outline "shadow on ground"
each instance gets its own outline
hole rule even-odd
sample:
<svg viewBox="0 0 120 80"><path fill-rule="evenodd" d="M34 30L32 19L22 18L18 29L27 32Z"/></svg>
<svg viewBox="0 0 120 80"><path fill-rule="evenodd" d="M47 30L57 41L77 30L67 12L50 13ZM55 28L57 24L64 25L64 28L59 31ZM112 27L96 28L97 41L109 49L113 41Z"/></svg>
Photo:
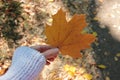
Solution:
<svg viewBox="0 0 120 80"><path fill-rule="evenodd" d="M104 80L106 76L109 76L110 78L110 80L120 80L120 75L119 77L120 73L120 58L119 56L117 61L115 58L116 58L116 54L119 53L120 53L120 42L119 42L112 38L113 37L109 34L109 30L106 28L107 29L103 29L99 27L99 23L93 19L95 16L94 11L95 13L96 3L95 5L95 0L91 0L89 4L88 11L89 11L90 27L92 27L93 31L97 32L98 36L98 44L100 45L95 45L94 43L93 47L96 54L95 53L95 57L97 64L105 64L103 65L107 66L107 68L103 70L102 71L101 69Z"/></svg>
<svg viewBox="0 0 120 80"><path fill-rule="evenodd" d="M78 14L84 13L88 15L87 19L89 23L89 26L87 27L90 27L96 32L98 36L97 35L98 40L97 41L98 45L94 44L93 44L92 48L93 47L95 54L95 59L98 65L101 64L105 65L106 67L105 69L101 69L102 74L103 78L103 80L106 80L106 77L109 77L110 79L111 80L120 80L120 57L117 57L117 61L116 58L116 54L120 53L120 42L117 41L113 39L111 35L110 36L109 31L106 27L105 29L100 28L100 26L98 22L94 20L95 14L96 10L95 12L97 6L96 5L95 0L84 0L86 1L82 0L67 0L65 1L63 0L63 2L68 9L69 11L70 9L71 14L79 13Z"/></svg>

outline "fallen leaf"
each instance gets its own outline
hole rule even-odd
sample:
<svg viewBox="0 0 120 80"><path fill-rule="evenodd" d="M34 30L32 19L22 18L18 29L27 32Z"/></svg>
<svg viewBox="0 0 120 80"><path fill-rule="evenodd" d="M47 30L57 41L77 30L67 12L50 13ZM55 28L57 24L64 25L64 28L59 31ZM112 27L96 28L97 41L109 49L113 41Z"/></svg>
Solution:
<svg viewBox="0 0 120 80"><path fill-rule="evenodd" d="M64 65L64 69L67 71L71 70L69 71L74 72L75 72L76 68L74 66L70 65L66 65L68 64Z"/></svg>
<svg viewBox="0 0 120 80"><path fill-rule="evenodd" d="M68 65L66 65L68 64L64 65L64 70L67 71L68 74L72 76L76 75L75 74L76 68L74 66Z"/></svg>
<svg viewBox="0 0 120 80"><path fill-rule="evenodd" d="M92 19L98 21L100 19L96 17Z"/></svg>
<svg viewBox="0 0 120 80"><path fill-rule="evenodd" d="M0 76L4 74L5 74L6 70L5 68L1 69L0 67Z"/></svg>
<svg viewBox="0 0 120 80"><path fill-rule="evenodd" d="M83 68L81 68L78 70L80 74L82 74L86 72L86 69L82 67Z"/></svg>
<svg viewBox="0 0 120 80"><path fill-rule="evenodd" d="M91 74L85 73L84 75L83 73L83 77L88 80L92 80L93 76Z"/></svg>
<svg viewBox="0 0 120 80"><path fill-rule="evenodd" d="M116 61L118 61L118 57L115 56L114 59Z"/></svg>
<svg viewBox="0 0 120 80"><path fill-rule="evenodd" d="M75 14L69 22L67 22L66 17L66 13L61 10L63 9L61 9L57 12L58 13L52 16L53 20L52 24L51 26L46 24L45 34L46 34L47 39L47 43L54 47L58 47L60 49L61 53L65 55L69 55L74 58L82 57L81 56L80 51L87 48L90 48L90 44L94 41L95 41L95 36L91 34L83 33L81 33L82 31L87 25L85 18L85 15L83 14L79 15Z"/></svg>
<svg viewBox="0 0 120 80"><path fill-rule="evenodd" d="M95 32L93 32L94 37L95 36L97 36L99 35Z"/></svg>
<svg viewBox="0 0 120 80"><path fill-rule="evenodd" d="M99 67L97 68L105 69L107 67L105 65L101 64L97 66Z"/></svg>
<svg viewBox="0 0 120 80"><path fill-rule="evenodd" d="M106 75L105 80L109 80L111 79L107 76Z"/></svg>
<svg viewBox="0 0 120 80"><path fill-rule="evenodd" d="M116 56L119 57L120 57L120 53L117 53Z"/></svg>

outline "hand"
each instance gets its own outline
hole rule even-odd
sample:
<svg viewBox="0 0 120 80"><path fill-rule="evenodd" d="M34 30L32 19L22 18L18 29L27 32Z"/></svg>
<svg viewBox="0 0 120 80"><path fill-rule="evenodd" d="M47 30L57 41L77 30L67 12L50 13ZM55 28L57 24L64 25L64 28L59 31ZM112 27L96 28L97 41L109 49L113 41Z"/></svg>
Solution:
<svg viewBox="0 0 120 80"><path fill-rule="evenodd" d="M39 45L35 46L30 47L36 50L43 54L46 59L46 64L49 65L50 63L50 62L54 61L54 60L57 56L59 52L59 49L58 48L54 48L50 46L46 45Z"/></svg>

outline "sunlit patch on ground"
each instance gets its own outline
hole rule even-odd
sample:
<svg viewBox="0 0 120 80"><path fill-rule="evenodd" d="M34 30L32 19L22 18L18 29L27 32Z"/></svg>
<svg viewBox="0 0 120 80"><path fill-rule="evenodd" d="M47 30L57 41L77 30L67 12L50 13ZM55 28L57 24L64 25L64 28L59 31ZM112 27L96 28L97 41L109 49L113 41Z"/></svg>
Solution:
<svg viewBox="0 0 120 80"><path fill-rule="evenodd" d="M101 24L101 27L104 28L106 26L109 28L110 32L111 35L116 39L120 41L120 37L117 36L120 36L120 0L96 0L97 3L99 7L98 6L97 12L98 10L97 15L98 20Z"/></svg>

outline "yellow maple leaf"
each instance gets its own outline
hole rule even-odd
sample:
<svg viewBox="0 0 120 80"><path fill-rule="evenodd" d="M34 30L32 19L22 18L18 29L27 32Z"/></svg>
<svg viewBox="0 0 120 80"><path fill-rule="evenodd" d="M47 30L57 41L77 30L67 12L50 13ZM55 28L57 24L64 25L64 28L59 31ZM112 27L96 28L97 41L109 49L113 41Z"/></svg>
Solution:
<svg viewBox="0 0 120 80"><path fill-rule="evenodd" d="M65 72L66 70L68 74L72 76L74 76L76 71L76 67L75 67L71 65L66 65L68 64L64 65Z"/></svg>
<svg viewBox="0 0 120 80"><path fill-rule="evenodd" d="M53 46L54 47L58 47L60 49L61 53L65 55L69 55L73 57L74 58L82 57L81 56L80 51L84 49L89 48L91 43L95 40L95 38L92 34L82 33L81 33L82 31L87 25L85 18L85 15L83 14L79 15L75 14L69 22L67 22L66 17L66 13L61 10L63 9L61 9L57 12L58 13L52 16L53 20L52 24L51 26L46 24L45 32L47 39L47 43Z"/></svg>

